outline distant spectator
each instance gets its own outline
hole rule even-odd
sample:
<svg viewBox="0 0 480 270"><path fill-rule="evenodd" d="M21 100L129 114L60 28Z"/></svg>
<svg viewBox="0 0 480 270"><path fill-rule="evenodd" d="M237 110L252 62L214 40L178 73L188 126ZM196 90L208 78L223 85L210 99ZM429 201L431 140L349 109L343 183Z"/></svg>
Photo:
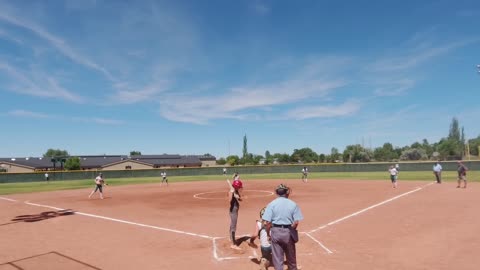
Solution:
<svg viewBox="0 0 480 270"><path fill-rule="evenodd" d="M47 171L45 174L45 179L48 183L49 181L49 175Z"/></svg>

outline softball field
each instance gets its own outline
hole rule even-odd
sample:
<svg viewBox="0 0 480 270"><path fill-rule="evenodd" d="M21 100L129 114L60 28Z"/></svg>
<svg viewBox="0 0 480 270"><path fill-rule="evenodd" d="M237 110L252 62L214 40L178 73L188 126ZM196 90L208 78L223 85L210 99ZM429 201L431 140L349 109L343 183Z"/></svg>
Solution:
<svg viewBox="0 0 480 270"><path fill-rule="evenodd" d="M101 201L96 193L92 199L88 199L90 189L7 195L0 196L0 270L65 269L73 270L88 269L170 269L179 270L202 269L220 269L239 270L258 269L259 248L255 249L242 242L242 251L230 250L228 237L229 219L226 195L228 189L226 181L185 182L175 183L173 177L169 186L153 184L105 187L105 199ZM311 269L352 270L393 269L477 270L480 259L476 254L480 248L480 219L477 203L480 196L479 183L469 183L468 189L458 189L455 182L437 183L422 181L399 182L399 188L393 189L389 181L311 180L305 184L300 180L252 180L242 179L246 197L240 207L237 235L245 239L253 233L260 209L274 199L273 189L282 182L293 188L291 199L298 203L305 218L299 225L300 240L297 246L297 259L303 270Z"/></svg>

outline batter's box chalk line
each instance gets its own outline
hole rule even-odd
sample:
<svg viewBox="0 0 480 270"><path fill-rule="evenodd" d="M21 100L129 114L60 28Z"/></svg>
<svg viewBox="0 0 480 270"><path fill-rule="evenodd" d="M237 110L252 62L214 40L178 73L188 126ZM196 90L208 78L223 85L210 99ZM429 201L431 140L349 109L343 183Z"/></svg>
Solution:
<svg viewBox="0 0 480 270"><path fill-rule="evenodd" d="M227 237L215 237L212 239L213 251L212 249L213 255L213 257L218 261L238 260L239 259L254 259L259 258L259 256L255 248L249 247L252 253L252 255L239 254L238 256L223 256L223 257L219 255L219 249L218 240L226 238ZM323 249L324 249L327 254L331 254L334 253L330 250L318 240L306 232L301 232L299 233L307 235L309 239L311 239ZM307 253L297 253L298 256L311 256L315 254L311 252ZM250 237L250 235L244 235L240 237Z"/></svg>

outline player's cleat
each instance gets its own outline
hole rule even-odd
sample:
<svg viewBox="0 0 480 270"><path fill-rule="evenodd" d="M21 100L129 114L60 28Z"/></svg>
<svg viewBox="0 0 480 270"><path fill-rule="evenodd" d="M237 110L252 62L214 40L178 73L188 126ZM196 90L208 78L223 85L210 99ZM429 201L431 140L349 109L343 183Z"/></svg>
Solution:
<svg viewBox="0 0 480 270"><path fill-rule="evenodd" d="M267 259L263 258L261 258L259 266L260 266L260 270L267 270L267 269L269 265L269 261Z"/></svg>
<svg viewBox="0 0 480 270"><path fill-rule="evenodd" d="M236 245L231 245L230 247L235 250L242 250L242 248Z"/></svg>

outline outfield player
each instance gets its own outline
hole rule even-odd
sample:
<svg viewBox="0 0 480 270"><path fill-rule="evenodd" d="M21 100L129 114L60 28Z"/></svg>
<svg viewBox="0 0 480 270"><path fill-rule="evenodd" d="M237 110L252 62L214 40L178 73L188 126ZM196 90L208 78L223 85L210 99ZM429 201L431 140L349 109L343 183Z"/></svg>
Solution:
<svg viewBox="0 0 480 270"><path fill-rule="evenodd" d="M241 192L243 188L243 182L238 178L232 182L232 189L229 189L229 196L228 194L229 202L230 227L229 233L232 243L231 248L237 250L241 250L237 243L235 235L237 226L238 214L240 203L238 202L242 201L242 196Z"/></svg>
<svg viewBox="0 0 480 270"><path fill-rule="evenodd" d="M162 180L161 184L162 186L165 181L168 187L168 180L167 176L166 171L164 171L161 173L162 179Z"/></svg>
<svg viewBox="0 0 480 270"><path fill-rule="evenodd" d="M467 183L466 174L468 170L468 168L460 161L458 161L457 164L458 179L458 183L457 188L460 188L461 186L461 182L464 182L464 184L463 188L465 188L467 187Z"/></svg>
<svg viewBox="0 0 480 270"><path fill-rule="evenodd" d="M393 188L396 188L397 186L397 178L398 172L396 168L393 165L389 167L390 179L393 185Z"/></svg>
<svg viewBox="0 0 480 270"><path fill-rule="evenodd" d="M303 167L302 172L302 180L305 184L308 180L307 178L308 176L308 169L307 167Z"/></svg>
<svg viewBox="0 0 480 270"><path fill-rule="evenodd" d="M106 185L104 178L102 173L99 173L97 177L96 177L94 181L95 181L96 186L94 190L90 193L89 198L98 190L100 195L100 198L103 199L104 199L103 194L103 186Z"/></svg>

